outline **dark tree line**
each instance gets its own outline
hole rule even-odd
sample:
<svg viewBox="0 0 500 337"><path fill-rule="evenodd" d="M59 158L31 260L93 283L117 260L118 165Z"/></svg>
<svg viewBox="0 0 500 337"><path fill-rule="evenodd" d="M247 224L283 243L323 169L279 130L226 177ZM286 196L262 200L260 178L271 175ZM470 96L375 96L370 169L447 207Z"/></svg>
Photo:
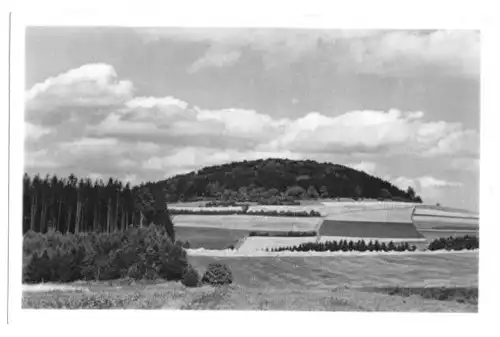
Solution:
<svg viewBox="0 0 500 337"><path fill-rule="evenodd" d="M273 198L282 199L286 198L295 199L336 198L379 198L406 201L422 202L421 198L415 194L414 190L410 187L405 191L378 177L340 165L328 163L320 163L311 160L301 161L282 159L266 159L262 160L236 162L208 167L186 174L178 175L162 181L145 183L146 186L160 186L167 191L167 199L171 202L207 199L247 201L259 201Z"/></svg>
<svg viewBox="0 0 500 337"><path fill-rule="evenodd" d="M153 223L165 226L170 236L173 237L173 226L167 210L165 193L160 186L147 186L141 185L132 187L118 180L110 178L105 184L102 180L80 179L71 174L68 178L60 178L56 176L46 176L42 178L38 175L31 177L26 173L23 178L23 234L30 230L45 233L51 228L63 233L98 232L109 232L122 231L131 226L143 226Z"/></svg>

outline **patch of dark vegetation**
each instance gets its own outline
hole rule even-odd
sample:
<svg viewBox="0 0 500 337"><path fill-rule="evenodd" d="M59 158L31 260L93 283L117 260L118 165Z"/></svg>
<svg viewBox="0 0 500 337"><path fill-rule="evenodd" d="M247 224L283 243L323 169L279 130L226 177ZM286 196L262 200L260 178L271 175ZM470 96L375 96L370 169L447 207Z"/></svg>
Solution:
<svg viewBox="0 0 500 337"><path fill-rule="evenodd" d="M231 271L229 267L225 264L211 263L208 267L203 276L201 282L204 284L209 284L215 286L219 286L233 283L233 276Z"/></svg>
<svg viewBox="0 0 500 337"><path fill-rule="evenodd" d="M284 210L279 211L275 210L261 210L257 211L254 211L246 213L250 215L270 216L274 216L303 217L321 217L321 213L317 211L313 210L309 211L294 211L288 210L284 211Z"/></svg>
<svg viewBox="0 0 500 337"><path fill-rule="evenodd" d="M53 231L43 234L30 231L23 236L23 283L58 282L70 282L78 280L110 280L128 277L135 280L146 279L152 280L160 278L169 281L173 280L177 281L182 279L188 264L186 250L178 243L173 243L164 227L152 225L145 228L130 228L125 231L108 234L102 233L80 234L63 234Z"/></svg>
<svg viewBox="0 0 500 337"><path fill-rule="evenodd" d="M428 250L432 251L439 250L455 250L453 251L479 249L479 237L475 236L464 235L466 236L459 236L455 237L451 236L446 238L441 238L433 240L428 246Z"/></svg>
<svg viewBox="0 0 500 337"><path fill-rule="evenodd" d="M200 209L194 209L192 210L187 208L181 209L176 209L174 208L169 210L169 213L173 215L249 215L266 216L289 217L321 217L321 213L317 211L313 210L309 211L301 211L283 210L279 211L275 210L261 210L248 212L248 206L238 210L236 209L226 210L222 209L218 210Z"/></svg>
<svg viewBox="0 0 500 337"><path fill-rule="evenodd" d="M253 231L249 233L250 238L251 237L313 237L317 236L317 232L313 231L309 231L299 232L295 231L281 232L261 232Z"/></svg>
<svg viewBox="0 0 500 337"><path fill-rule="evenodd" d="M465 303L477 305L478 303L478 287L380 287L382 288L374 287L369 288L363 288L362 291L385 293L394 296L408 297L414 295L419 296L425 299L431 299L443 301L454 301L460 303Z"/></svg>
<svg viewBox="0 0 500 337"><path fill-rule="evenodd" d="M381 251L385 252L394 251L416 251L416 246L410 246L408 242L402 243L395 243L391 241L388 243L376 241L369 241L367 244L364 240L354 241L341 240L339 241L316 242L304 243L295 246L266 249L266 251L274 252L289 251L302 252L315 251L322 252L329 251L333 252L338 251L344 251L342 252L352 251L367 252L365 251L377 252Z"/></svg>
<svg viewBox="0 0 500 337"><path fill-rule="evenodd" d="M315 242L303 243L299 245L266 249L266 251L274 252L289 251L303 252L312 251L356 251L363 252L368 251L373 252L385 252L394 251L398 252L407 251L416 251L417 247L414 245L410 246L408 242L395 243L391 241L387 243L376 241L371 241L367 244L364 240L354 241L341 240L339 241ZM443 250L452 250L456 251L478 249L479 247L479 238L474 236L466 236L460 237L456 237L440 238L433 241L429 244L426 250L430 251Z"/></svg>
<svg viewBox="0 0 500 337"><path fill-rule="evenodd" d="M242 210L220 210L212 211L208 210L198 209L191 210L186 208L182 209L176 209L174 208L169 210L170 214L175 215L237 215L244 214L246 213Z"/></svg>

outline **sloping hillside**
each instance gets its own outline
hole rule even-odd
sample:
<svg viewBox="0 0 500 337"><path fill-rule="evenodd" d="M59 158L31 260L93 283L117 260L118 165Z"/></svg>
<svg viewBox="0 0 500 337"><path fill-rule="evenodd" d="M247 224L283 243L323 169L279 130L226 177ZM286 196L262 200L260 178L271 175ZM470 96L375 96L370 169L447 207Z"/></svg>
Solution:
<svg viewBox="0 0 500 337"><path fill-rule="evenodd" d="M282 159L261 159L261 160L237 162L203 168L186 174L178 175L162 181L145 183L153 189L161 188L167 191L168 202L174 202L192 200L219 200L248 201L274 204L278 201L317 198L336 198L340 197L355 198L375 198L396 199L402 201L422 202L411 188L405 192L385 180L345 166L329 163L320 163L310 160L301 161Z"/></svg>

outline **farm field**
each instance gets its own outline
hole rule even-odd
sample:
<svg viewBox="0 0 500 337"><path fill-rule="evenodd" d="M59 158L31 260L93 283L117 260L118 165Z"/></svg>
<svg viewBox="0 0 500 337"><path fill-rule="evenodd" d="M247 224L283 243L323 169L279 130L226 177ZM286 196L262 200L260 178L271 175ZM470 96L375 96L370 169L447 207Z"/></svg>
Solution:
<svg viewBox="0 0 500 337"><path fill-rule="evenodd" d="M378 238L418 238L422 237L413 224L414 223L394 223L396 222L388 223L379 222L357 221L346 221L328 220L330 219L324 221L319 230L319 235L324 236L359 237Z"/></svg>
<svg viewBox="0 0 500 337"><path fill-rule="evenodd" d="M287 217L236 215L177 215L173 217L173 221L176 228L187 227L203 227L216 228L264 231L307 231L316 229L323 219L311 217Z"/></svg>
<svg viewBox="0 0 500 337"><path fill-rule="evenodd" d="M413 207L397 207L391 208L375 207L365 208L344 208L340 209L336 212L329 211L325 218L331 220L344 221L367 222L399 223L412 223L412 217Z"/></svg>
<svg viewBox="0 0 500 337"><path fill-rule="evenodd" d="M176 239L189 242L191 248L220 249L224 249L231 245L237 245L238 240L242 239L251 232L247 230L219 228L189 227L176 227Z"/></svg>
<svg viewBox="0 0 500 337"><path fill-rule="evenodd" d="M190 256L191 263L202 272L210 262L229 264L235 280L232 285L219 288L204 286L197 288L187 288L177 282L154 283L150 282L132 283L123 281L85 283L77 281L71 285L80 288L74 290L40 291L39 286L25 286L23 296L23 308L51 307L82 308L121 308L136 309L140 308L159 309L252 310L291 310L358 311L455 312L478 312L477 298L450 298L442 300L418 296L419 288L432 287L463 288L460 293L477 293L478 281L478 253L461 254L395 255L328 257L241 257L235 258ZM392 289L396 287L403 288L416 294L402 296Z"/></svg>

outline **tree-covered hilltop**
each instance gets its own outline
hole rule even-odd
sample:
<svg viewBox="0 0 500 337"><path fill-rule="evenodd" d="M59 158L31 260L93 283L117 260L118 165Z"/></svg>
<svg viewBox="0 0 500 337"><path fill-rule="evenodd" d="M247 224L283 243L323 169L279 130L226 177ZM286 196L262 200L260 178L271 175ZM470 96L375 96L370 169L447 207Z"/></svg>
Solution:
<svg viewBox="0 0 500 337"><path fill-rule="evenodd" d="M320 163L310 160L299 160L277 159L272 158L249 161L235 162L207 167L185 174L178 175L158 182L147 182L146 186L160 187L166 191L168 202L199 200L250 201L265 204L277 204L300 199L331 198L380 198L407 201L422 202L411 187L404 191L382 179L345 166L329 163Z"/></svg>

